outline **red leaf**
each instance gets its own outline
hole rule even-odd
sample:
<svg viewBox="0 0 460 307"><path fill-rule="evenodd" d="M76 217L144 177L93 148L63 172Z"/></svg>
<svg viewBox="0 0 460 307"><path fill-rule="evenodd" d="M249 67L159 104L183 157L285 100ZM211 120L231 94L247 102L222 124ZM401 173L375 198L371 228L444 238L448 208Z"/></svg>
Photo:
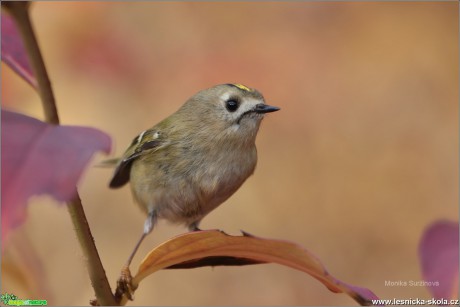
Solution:
<svg viewBox="0 0 460 307"><path fill-rule="evenodd" d="M180 264L194 262L201 266L212 257L227 261L229 257L233 257L265 263L276 263L304 272L315 278L322 283L331 291L337 293L346 293L361 305L371 305L373 300L379 298L369 289L349 285L337 279L330 274L316 256L297 244L286 241L261 238L253 236L231 236L216 230L209 230L188 233L176 237L154 248L142 261L138 271L132 280L132 289L136 290L141 281L148 276L159 270ZM121 304L126 303L126 297L122 298ZM216 265L214 260L211 265ZM226 263L216 263L220 265ZM203 259L204 263L200 263Z"/></svg>
<svg viewBox="0 0 460 307"><path fill-rule="evenodd" d="M35 88L37 88L37 82L35 78L31 67L28 58L22 39L17 29L13 18L2 9L1 16L1 59L14 71Z"/></svg>
<svg viewBox="0 0 460 307"><path fill-rule="evenodd" d="M449 299L459 294L453 292L459 288L455 284L458 283L459 271L459 223L448 221L438 221L427 228L422 237L419 247L419 254L421 262L421 269L424 280L433 284L427 287L436 299Z"/></svg>
<svg viewBox="0 0 460 307"><path fill-rule="evenodd" d="M9 230L21 224L25 219L25 209L28 198L33 195L50 194L60 201L66 201L72 199L76 191L76 185L85 167L94 153L100 150L110 152L111 141L109 136L98 130L86 127L55 126L47 124L36 119L17 113L1 110L1 133L2 141L1 152L2 178L1 185L2 193L1 197L2 203L2 241L6 236Z"/></svg>

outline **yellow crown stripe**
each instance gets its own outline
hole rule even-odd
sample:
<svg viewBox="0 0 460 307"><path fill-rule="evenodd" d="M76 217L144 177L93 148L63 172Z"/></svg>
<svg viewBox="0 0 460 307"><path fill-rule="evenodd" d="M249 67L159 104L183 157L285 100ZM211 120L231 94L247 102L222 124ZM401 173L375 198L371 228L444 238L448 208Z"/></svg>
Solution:
<svg viewBox="0 0 460 307"><path fill-rule="evenodd" d="M231 84L234 86L244 91L252 92L253 90L244 85L240 84Z"/></svg>

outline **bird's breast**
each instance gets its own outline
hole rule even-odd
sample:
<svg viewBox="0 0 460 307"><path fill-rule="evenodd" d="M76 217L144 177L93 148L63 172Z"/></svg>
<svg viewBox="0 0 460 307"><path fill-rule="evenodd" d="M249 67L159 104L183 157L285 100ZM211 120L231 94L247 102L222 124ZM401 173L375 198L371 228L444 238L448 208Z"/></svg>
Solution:
<svg viewBox="0 0 460 307"><path fill-rule="evenodd" d="M200 219L230 197L254 171L257 161L257 154L255 146L244 148L235 147L216 151L202 149L198 152L196 148L186 147L172 148L166 152L159 152L153 157L147 161L136 161L132 168L137 171L130 173L142 175L131 177L132 188L135 198L140 205L148 211L156 210L159 216L171 221L187 224Z"/></svg>

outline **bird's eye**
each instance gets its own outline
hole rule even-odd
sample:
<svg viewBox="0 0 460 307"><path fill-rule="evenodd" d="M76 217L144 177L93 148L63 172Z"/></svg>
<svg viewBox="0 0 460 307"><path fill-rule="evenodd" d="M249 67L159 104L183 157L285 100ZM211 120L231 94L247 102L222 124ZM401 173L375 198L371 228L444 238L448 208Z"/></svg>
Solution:
<svg viewBox="0 0 460 307"><path fill-rule="evenodd" d="M230 112L235 112L238 108L240 104L238 100L234 98L230 98L230 99L226 101L226 109Z"/></svg>

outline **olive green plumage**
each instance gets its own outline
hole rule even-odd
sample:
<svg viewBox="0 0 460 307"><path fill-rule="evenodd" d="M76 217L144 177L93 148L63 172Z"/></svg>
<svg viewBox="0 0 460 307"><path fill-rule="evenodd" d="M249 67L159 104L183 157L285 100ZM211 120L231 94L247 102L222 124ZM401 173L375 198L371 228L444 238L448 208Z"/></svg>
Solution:
<svg viewBox="0 0 460 307"><path fill-rule="evenodd" d="M256 90L237 84L223 84L198 92L173 114L136 137L118 162L110 187L115 188L120 187L130 181L134 199L149 215L144 230L145 234L151 231L157 218L163 218L172 222L185 224L191 229L196 229L202 218L232 195L254 171L257 161L257 153L255 142L260 123L265 113L276 111L279 109L266 105L263 96Z"/></svg>

